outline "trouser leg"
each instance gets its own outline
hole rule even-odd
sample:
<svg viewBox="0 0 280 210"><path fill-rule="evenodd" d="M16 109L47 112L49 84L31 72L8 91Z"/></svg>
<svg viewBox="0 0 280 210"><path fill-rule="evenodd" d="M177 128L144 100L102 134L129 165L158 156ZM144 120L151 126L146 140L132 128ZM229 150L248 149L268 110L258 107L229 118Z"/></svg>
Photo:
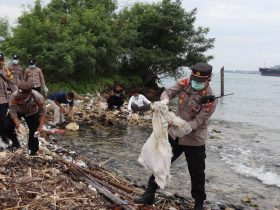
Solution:
<svg viewBox="0 0 280 210"><path fill-rule="evenodd" d="M150 110L150 104L144 103L144 105L140 107L139 106L139 111L145 112L149 110Z"/></svg>
<svg viewBox="0 0 280 210"><path fill-rule="evenodd" d="M107 101L108 105L109 108L113 108L113 106L117 106L119 108L123 105L124 101L121 97L118 97L114 95L115 96L110 96Z"/></svg>
<svg viewBox="0 0 280 210"><path fill-rule="evenodd" d="M205 146L186 146L185 153L186 158L191 179L192 188L191 193L193 198L195 199L196 203L201 203L201 205L206 198L205 187L205 159L206 157Z"/></svg>
<svg viewBox="0 0 280 210"><path fill-rule="evenodd" d="M115 97L114 96L110 96L107 100L108 106L109 108L113 108L114 104L115 104L114 99Z"/></svg>
<svg viewBox="0 0 280 210"><path fill-rule="evenodd" d="M11 138L12 143L12 147L16 147L18 148L20 147L20 143L18 141L17 136L15 130L15 125L12 119L10 114L9 113L6 119L4 129L5 127L5 134L10 140Z"/></svg>
<svg viewBox="0 0 280 210"><path fill-rule="evenodd" d="M31 151L31 153L36 153L38 151L39 147L39 143L38 138L36 138L35 139L34 134L37 130L39 126L39 113L36 113L36 114L26 117L25 116L25 120L28 126L29 130L29 134L28 147Z"/></svg>
<svg viewBox="0 0 280 210"><path fill-rule="evenodd" d="M5 104L0 104L0 135L2 139L2 141L6 143L7 145L9 142L9 141L6 135L5 134L4 129L5 131L5 124L7 117L8 103L3 103Z"/></svg>
<svg viewBox="0 0 280 210"><path fill-rule="evenodd" d="M139 106L133 102L131 104L131 108L133 111L134 112L140 111L139 108Z"/></svg>
<svg viewBox="0 0 280 210"><path fill-rule="evenodd" d="M124 104L124 100L120 97L116 97L115 100L115 106L117 106L119 108Z"/></svg>

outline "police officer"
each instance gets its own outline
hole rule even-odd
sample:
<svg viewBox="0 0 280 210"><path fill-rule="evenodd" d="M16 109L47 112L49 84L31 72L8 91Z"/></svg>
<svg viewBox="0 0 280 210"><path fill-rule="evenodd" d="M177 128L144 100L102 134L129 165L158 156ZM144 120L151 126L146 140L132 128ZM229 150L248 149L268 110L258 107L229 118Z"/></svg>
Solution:
<svg viewBox="0 0 280 210"><path fill-rule="evenodd" d="M11 72L3 65L5 65L5 61L4 54L2 53L0 53L0 135L2 139L2 140L6 145L7 148L9 144L9 141L4 133L4 124L6 120L8 108L8 103L9 97L8 86L10 82L13 78Z"/></svg>
<svg viewBox="0 0 280 210"><path fill-rule="evenodd" d="M70 91L66 93L67 92L60 91L58 91L60 92L55 92L48 96L48 98L47 102L49 102L51 106L51 107L54 111L54 121L49 123L50 124L54 126L57 125L61 125L65 122L64 113L66 113L66 111L63 107L62 104L66 104L69 105L69 113L68 113L70 117L73 122L75 121L74 116L74 108L73 110L74 102L75 93Z"/></svg>
<svg viewBox="0 0 280 210"><path fill-rule="evenodd" d="M33 89L41 93L43 87L45 92L48 92L48 90L45 84L44 76L41 69L36 66L36 63L35 59L30 59L29 62L29 67L25 70L24 75L24 80L31 83L33 85Z"/></svg>
<svg viewBox="0 0 280 210"><path fill-rule="evenodd" d="M23 79L23 70L21 66L19 64L19 56L15 54L14 53L11 64L8 67L8 68L11 72L13 76L12 83L9 84L9 87L14 91L16 90L19 84Z"/></svg>
<svg viewBox="0 0 280 210"><path fill-rule="evenodd" d="M184 152L187 162L192 185L191 194L195 201L195 210L202 210L204 201L206 199L205 186L205 160L206 156L205 147L205 142L207 138L207 127L208 121L215 109L217 102L217 100L203 104L199 101L205 96L214 95L209 83L211 79L212 70L212 66L205 63L198 63L193 66L190 81L187 79L179 80L178 83L164 91L161 96L161 103L168 104L170 100L177 96L179 100L177 113L180 117L188 122L192 128L192 132L180 138L169 135L169 141L172 147L173 156L171 161L172 163ZM145 193L134 201L138 203L148 204L150 205L155 202L155 193L158 186L153 175L149 179L147 191Z"/></svg>
<svg viewBox="0 0 280 210"><path fill-rule="evenodd" d="M45 101L44 97L38 92L32 89L33 85L31 83L23 81L18 85L18 90L12 93L11 97L9 101L9 108L10 112L7 118L5 128L6 134L12 141L12 147L19 148L20 146L17 137L16 132L21 132L19 131L20 125L20 120L22 116L25 120L29 129L29 135L28 146L30 151L30 155L36 155L39 148L39 144L38 139L34 134L36 131L41 132L45 121L46 110Z"/></svg>

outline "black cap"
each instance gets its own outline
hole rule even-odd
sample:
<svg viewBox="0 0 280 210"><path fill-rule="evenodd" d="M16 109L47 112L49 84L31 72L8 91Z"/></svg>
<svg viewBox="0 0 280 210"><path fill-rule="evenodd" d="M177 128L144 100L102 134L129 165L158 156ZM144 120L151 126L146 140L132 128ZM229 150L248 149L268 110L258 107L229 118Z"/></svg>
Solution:
<svg viewBox="0 0 280 210"><path fill-rule="evenodd" d="M209 78L211 77L212 73L212 66L208 64L204 63L198 63L196 64L191 68L192 72L190 79L193 80L197 81L198 82L204 82Z"/></svg>
<svg viewBox="0 0 280 210"><path fill-rule="evenodd" d="M22 81L18 86L18 92L24 94L24 93L28 93L31 92L33 86L30 82Z"/></svg>
<svg viewBox="0 0 280 210"><path fill-rule="evenodd" d="M30 65L35 65L36 64L36 60L34 59L30 59L29 62Z"/></svg>
<svg viewBox="0 0 280 210"><path fill-rule="evenodd" d="M18 60L19 58L19 56L15 54L13 56L13 60Z"/></svg>
<svg viewBox="0 0 280 210"><path fill-rule="evenodd" d="M4 60L4 55L1 51L0 54L0 60Z"/></svg>

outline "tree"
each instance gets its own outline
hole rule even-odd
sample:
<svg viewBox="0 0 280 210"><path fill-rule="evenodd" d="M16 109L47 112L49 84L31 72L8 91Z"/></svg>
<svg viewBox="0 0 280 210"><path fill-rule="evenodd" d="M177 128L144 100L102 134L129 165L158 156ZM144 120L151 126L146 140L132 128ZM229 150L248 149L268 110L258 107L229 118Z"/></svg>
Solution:
<svg viewBox="0 0 280 210"><path fill-rule="evenodd" d="M206 38L209 28L194 27L196 16L196 9L187 13L181 6L181 1L162 0L158 3L138 3L117 13L115 0L52 0L47 6L43 7L40 0L36 0L34 4L18 18L18 24L12 31L12 36L7 36L4 41L2 47L8 54L18 53L25 65L30 57L37 58L37 64L43 68L45 76L49 82L73 80L78 81L89 81L98 77L111 77L115 75L133 76L142 79L143 85L154 86L159 75L178 76L180 67L189 67L200 61L206 62L213 57L205 55L208 49L213 47L214 39Z"/></svg>
<svg viewBox="0 0 280 210"><path fill-rule="evenodd" d="M4 18L0 17L0 45L9 35L9 24L7 18Z"/></svg>
<svg viewBox="0 0 280 210"><path fill-rule="evenodd" d="M185 66L189 67L198 62L206 62L214 57L205 55L208 49L213 48L214 39L206 38L209 29L200 27L195 28L194 24L196 19L195 17L197 10L195 9L187 13L181 6L181 1L178 0L174 2L170 0L164 0L160 2L152 4L137 3L131 8L124 9L118 16L118 23L120 43L123 48L122 56L120 56L125 67L124 72L129 73L138 72L142 77L145 84L149 83L153 85L159 75L163 75L178 76L179 72L179 68Z"/></svg>
<svg viewBox="0 0 280 210"><path fill-rule="evenodd" d="M113 17L116 6L114 2L110 0L52 0L46 7L42 7L40 0L36 0L35 4L18 19L19 25L13 29L13 36L6 40L4 44L6 51L10 53L18 52L25 62L31 57L35 57L40 65L43 69L48 81L86 80L90 80L98 75L109 75L115 72L118 64L117 59L117 48L118 50L117 39L113 30Z"/></svg>

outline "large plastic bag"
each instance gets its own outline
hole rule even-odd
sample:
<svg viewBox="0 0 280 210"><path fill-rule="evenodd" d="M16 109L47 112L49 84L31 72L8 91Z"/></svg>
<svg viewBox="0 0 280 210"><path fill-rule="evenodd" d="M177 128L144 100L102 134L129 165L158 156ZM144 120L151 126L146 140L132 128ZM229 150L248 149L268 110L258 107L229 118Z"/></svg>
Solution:
<svg viewBox="0 0 280 210"><path fill-rule="evenodd" d="M140 155L138 161L146 168L154 174L156 183L163 189L170 178L170 172L169 174L170 169L172 154L172 149L170 144L168 140L168 125L170 124L175 126L179 129L187 124L189 126L187 122L182 119L174 114L174 113L169 111L168 106L159 102L156 102L150 106L154 111L152 121L153 128L153 132L145 143L143 147ZM187 132L191 132L191 127L187 127L190 129L187 131L185 127L184 131Z"/></svg>

